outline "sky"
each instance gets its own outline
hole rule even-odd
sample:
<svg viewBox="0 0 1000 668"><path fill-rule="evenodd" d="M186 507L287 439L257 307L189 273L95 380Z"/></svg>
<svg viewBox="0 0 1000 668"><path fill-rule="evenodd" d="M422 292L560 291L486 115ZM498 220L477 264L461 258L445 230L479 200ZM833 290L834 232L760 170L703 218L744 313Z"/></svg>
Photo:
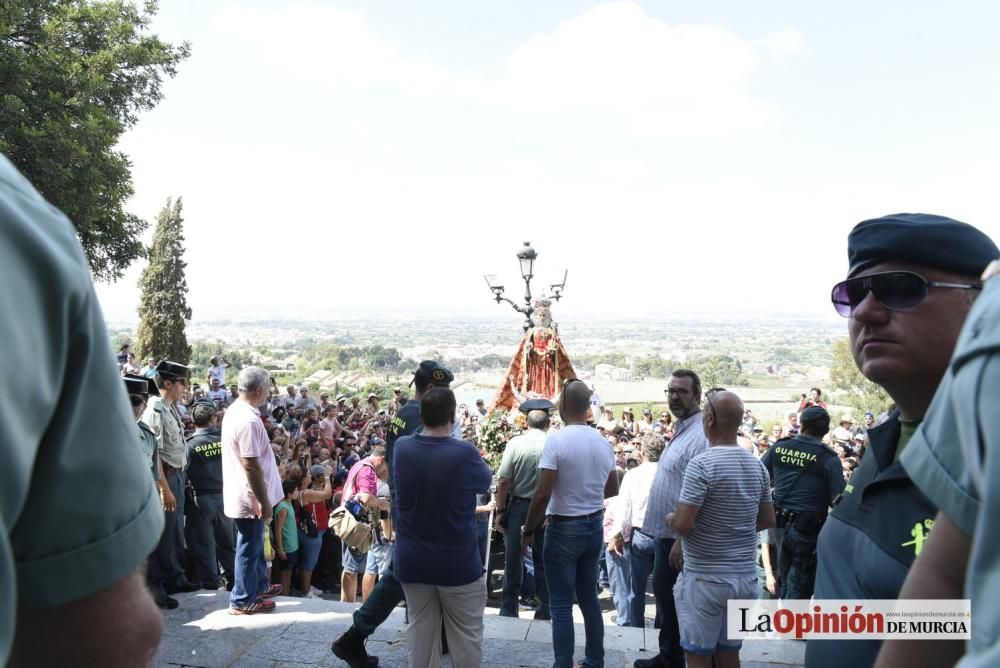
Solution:
<svg viewBox="0 0 1000 668"><path fill-rule="evenodd" d="M555 318L666 317L679 313L831 313L830 287L846 273L846 235L859 220L902 211L938 213L972 223L1000 241L1000 207L995 184L1000 168L1000 41L995 38L1000 6L992 2L858 1L807 3L796 0L729 1L427 0L418 3L381 0L273 1L164 0L151 28L165 40L190 40L193 54L164 86L165 99L122 138L121 147L132 159L135 194L128 208L151 222L168 197L184 197L188 298L196 320L273 318L326 319L424 314L520 317L492 300L482 275L497 274L514 300L524 295L515 254L526 240L537 250L535 292L569 273L564 298L554 309ZM142 260L114 285L97 284L98 295L109 321L134 321Z"/></svg>

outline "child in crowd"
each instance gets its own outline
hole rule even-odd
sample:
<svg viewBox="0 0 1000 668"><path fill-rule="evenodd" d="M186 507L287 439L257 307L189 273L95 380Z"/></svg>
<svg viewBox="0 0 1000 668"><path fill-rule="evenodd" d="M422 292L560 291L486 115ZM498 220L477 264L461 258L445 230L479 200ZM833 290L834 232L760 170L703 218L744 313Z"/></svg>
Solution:
<svg viewBox="0 0 1000 668"><path fill-rule="evenodd" d="M274 537L279 581L285 592L290 592L292 571L298 563L299 555L298 534L292 500L298 487L298 481L285 479L282 483L284 497L274 508Z"/></svg>

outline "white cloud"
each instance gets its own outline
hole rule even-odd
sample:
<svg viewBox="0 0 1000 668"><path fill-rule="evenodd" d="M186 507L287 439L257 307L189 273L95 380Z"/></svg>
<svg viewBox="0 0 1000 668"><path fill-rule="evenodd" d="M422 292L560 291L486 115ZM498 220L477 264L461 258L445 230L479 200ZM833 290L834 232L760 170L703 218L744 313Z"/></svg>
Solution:
<svg viewBox="0 0 1000 668"><path fill-rule="evenodd" d="M464 79L462 87L467 94L488 104L506 106L518 112L561 114L594 114L600 120L621 122L631 133L650 137L691 139L762 127L772 122L777 114L749 92L749 78L760 62L754 44L725 29L703 25L672 25L646 14L633 2L623 1L601 5L559 25L555 31L532 38L512 51L502 76L494 80ZM768 38L761 43L769 49L781 47L790 50L794 39L790 30Z"/></svg>
<svg viewBox="0 0 1000 668"><path fill-rule="evenodd" d="M256 55L259 60L281 70L290 78L311 81L317 84L344 84L366 87L392 86L417 95L432 95L440 92L450 78L448 72L425 58L403 56L396 45L373 34L364 16L311 2L284 3L280 8L250 7L234 3L224 7L216 17L219 31L255 48L247 49L247 55Z"/></svg>
<svg viewBox="0 0 1000 668"><path fill-rule="evenodd" d="M568 115L644 138L712 138L775 123L777 112L752 95L749 84L762 50L771 53L792 53L801 46L801 36L793 30L784 30L752 43L723 28L704 25L674 25L647 15L636 3L626 0L600 5L560 24L554 31L533 37L510 51L498 76L451 69L423 57L402 53L398 46L376 34L362 15L310 2L293 3L274 8L227 5L217 17L219 30L252 45L263 67L280 70L287 77L323 85L369 88L391 87L416 95L469 101L490 109L556 117Z"/></svg>
<svg viewBox="0 0 1000 668"><path fill-rule="evenodd" d="M772 33L759 40L754 43L759 48L779 56L794 54L800 52L803 46L803 39L801 33L793 29L787 29Z"/></svg>

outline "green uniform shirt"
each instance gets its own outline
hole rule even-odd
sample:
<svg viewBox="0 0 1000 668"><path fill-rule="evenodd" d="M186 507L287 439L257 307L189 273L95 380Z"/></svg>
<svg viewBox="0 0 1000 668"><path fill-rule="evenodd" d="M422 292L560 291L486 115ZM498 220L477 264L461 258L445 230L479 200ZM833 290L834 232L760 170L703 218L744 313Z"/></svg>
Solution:
<svg viewBox="0 0 1000 668"><path fill-rule="evenodd" d="M5 426L0 432L0 597L0 665L7 664L18 606L41 607L59 606L109 587L135 570L152 551L163 528L163 511L136 439L136 422L115 364L103 318L75 231L67 218L46 202L4 157L0 158L0 259L5 285L0 294L0 311L10 316L0 320L1 390Z"/></svg>
<svg viewBox="0 0 1000 668"><path fill-rule="evenodd" d="M962 530L973 537L966 578L964 596L972 600L972 627L966 655L958 665L962 668L984 668L1000 665L1000 603L994 593L1000 590L1000 529L995 512L1000 506L1000 278L990 278L967 318L950 366L920 427L900 460L916 485Z"/></svg>
<svg viewBox="0 0 1000 668"><path fill-rule="evenodd" d="M140 420L137 424L139 429L140 449L145 457L148 464L154 481L160 480L160 473L158 449L157 441L154 433L145 423Z"/></svg>
<svg viewBox="0 0 1000 668"><path fill-rule="evenodd" d="M187 449L182 420L175 407L171 406L160 397L151 397L142 418L150 428L156 436L159 456L163 463L173 468L184 469L187 463Z"/></svg>
<svg viewBox="0 0 1000 668"><path fill-rule="evenodd" d="M547 433L538 429L531 429L523 434L513 438L506 445L498 473L498 477L507 478L511 481L510 494L517 497L528 498L533 496L539 480L539 471L538 466Z"/></svg>

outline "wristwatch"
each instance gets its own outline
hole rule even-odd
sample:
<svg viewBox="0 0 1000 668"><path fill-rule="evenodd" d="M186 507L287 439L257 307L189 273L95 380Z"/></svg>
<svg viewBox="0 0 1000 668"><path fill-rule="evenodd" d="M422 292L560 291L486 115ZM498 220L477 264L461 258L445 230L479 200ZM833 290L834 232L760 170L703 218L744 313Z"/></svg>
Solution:
<svg viewBox="0 0 1000 668"><path fill-rule="evenodd" d="M524 536L529 536L529 537L533 535L533 531L527 531L525 525L522 525L520 529L521 535Z"/></svg>

